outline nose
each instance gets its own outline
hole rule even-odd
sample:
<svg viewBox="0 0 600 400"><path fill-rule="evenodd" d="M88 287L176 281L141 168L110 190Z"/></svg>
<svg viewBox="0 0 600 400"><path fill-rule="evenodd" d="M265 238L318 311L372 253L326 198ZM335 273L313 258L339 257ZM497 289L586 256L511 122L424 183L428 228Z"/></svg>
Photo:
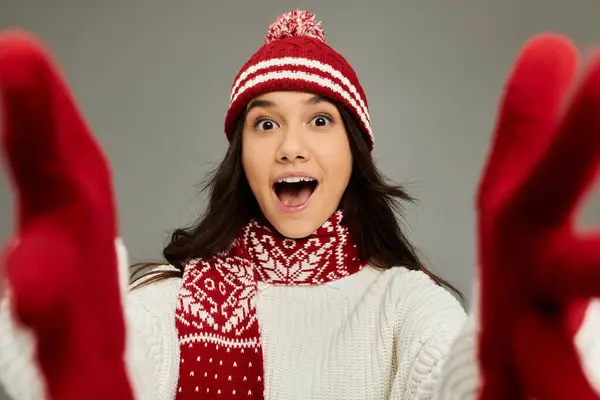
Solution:
<svg viewBox="0 0 600 400"><path fill-rule="evenodd" d="M281 134L281 142L277 152L277 158L278 162L289 162L304 161L308 160L308 149L303 140L305 136L301 127L289 127Z"/></svg>

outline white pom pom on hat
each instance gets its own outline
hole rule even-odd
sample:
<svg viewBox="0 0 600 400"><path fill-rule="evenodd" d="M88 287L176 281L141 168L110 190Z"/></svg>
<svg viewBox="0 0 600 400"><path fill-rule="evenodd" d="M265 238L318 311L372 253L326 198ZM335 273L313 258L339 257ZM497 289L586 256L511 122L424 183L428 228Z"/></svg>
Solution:
<svg viewBox="0 0 600 400"><path fill-rule="evenodd" d="M324 43L326 42L326 37L320 21L317 21L315 15L307 11L301 10L292 10L282 15L271 24L264 39L264 43L268 44L275 40L279 40L294 37L308 37L319 40Z"/></svg>

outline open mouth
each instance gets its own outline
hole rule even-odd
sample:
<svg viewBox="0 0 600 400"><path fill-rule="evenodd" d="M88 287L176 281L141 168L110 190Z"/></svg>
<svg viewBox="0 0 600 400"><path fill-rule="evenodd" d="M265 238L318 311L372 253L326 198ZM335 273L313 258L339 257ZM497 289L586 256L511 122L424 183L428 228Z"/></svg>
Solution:
<svg viewBox="0 0 600 400"><path fill-rule="evenodd" d="M308 177L287 177L279 180L272 186L275 194L283 206L295 208L304 205L308 201L318 185L318 181L316 179Z"/></svg>

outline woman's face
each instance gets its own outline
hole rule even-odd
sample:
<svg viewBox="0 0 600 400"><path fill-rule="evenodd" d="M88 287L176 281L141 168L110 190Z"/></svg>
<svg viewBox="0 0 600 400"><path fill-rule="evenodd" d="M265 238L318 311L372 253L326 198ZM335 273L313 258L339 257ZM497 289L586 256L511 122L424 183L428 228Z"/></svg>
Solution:
<svg viewBox="0 0 600 400"><path fill-rule="evenodd" d="M290 238L300 238L308 236L324 223L336 210L349 181L352 169L352 156L344 124L336 107L326 99L309 93L289 92L284 91L265 94L254 99L249 103L243 130L242 149L242 163L250 187L264 215L281 234Z"/></svg>

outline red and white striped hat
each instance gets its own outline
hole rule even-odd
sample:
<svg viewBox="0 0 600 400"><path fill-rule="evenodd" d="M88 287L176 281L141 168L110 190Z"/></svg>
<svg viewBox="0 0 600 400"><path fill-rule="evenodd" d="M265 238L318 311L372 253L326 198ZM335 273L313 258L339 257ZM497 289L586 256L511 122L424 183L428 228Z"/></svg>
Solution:
<svg viewBox="0 0 600 400"><path fill-rule="evenodd" d="M225 133L230 141L236 126L236 121L240 114L250 101L257 96L270 92L287 90L308 92L324 96L343 105L353 116L361 128L371 150L374 145L367 100L355 72L346 60L326 43L324 31L314 15L306 11L297 10L282 14L269 28L264 40L264 44L246 63L235 78L232 88L229 107L225 121Z"/></svg>

